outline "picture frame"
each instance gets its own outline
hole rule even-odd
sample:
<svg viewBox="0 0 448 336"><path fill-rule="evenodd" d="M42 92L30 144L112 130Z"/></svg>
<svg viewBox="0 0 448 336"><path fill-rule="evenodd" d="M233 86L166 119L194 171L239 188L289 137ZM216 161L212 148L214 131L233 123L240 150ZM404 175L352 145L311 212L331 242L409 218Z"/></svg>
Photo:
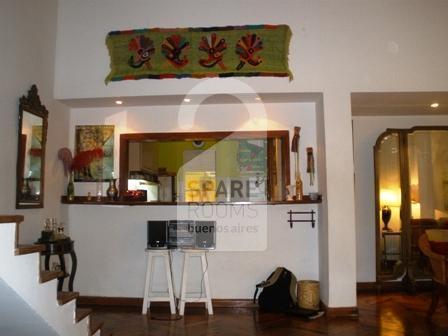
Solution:
<svg viewBox="0 0 448 336"><path fill-rule="evenodd" d="M108 181L114 177L114 125L77 125L75 128L75 159L80 153L84 153L95 150L102 152L102 157L92 160L83 170L75 171L74 180L76 182L95 182Z"/></svg>

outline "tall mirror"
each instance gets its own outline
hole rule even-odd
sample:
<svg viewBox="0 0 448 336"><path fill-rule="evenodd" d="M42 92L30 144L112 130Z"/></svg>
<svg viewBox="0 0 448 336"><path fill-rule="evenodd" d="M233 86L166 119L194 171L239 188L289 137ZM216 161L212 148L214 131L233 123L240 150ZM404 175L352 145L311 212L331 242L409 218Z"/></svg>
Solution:
<svg viewBox="0 0 448 336"><path fill-rule="evenodd" d="M380 284L390 280L402 280L404 285L413 292L418 284L430 279L431 272L428 260L421 252L418 247L418 238L425 230L439 228L444 229L448 228L448 127L441 126L437 127L416 127L409 129L395 129L389 130L380 135L374 149L375 163L376 219L377 247L377 279Z"/></svg>
<svg viewBox="0 0 448 336"><path fill-rule="evenodd" d="M404 269L404 258L402 244L402 225L400 213L401 211L401 190L400 167L400 140L399 133L395 132L391 132L380 136L375 147L375 165L377 204L377 251L378 255L377 260L377 273L381 276L381 280L396 279L403 275Z"/></svg>
<svg viewBox="0 0 448 336"><path fill-rule="evenodd" d="M19 112L18 139L17 172L16 195L16 209L37 208L42 208L44 203L44 178L45 156L45 147L47 134L48 112L45 107L41 103L36 85L33 85L26 96L20 97Z"/></svg>

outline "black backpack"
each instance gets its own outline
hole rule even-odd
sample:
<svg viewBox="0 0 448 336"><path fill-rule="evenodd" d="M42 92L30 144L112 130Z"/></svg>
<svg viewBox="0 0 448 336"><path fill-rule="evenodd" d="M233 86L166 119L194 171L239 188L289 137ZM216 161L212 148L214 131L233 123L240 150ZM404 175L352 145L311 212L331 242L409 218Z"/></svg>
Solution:
<svg viewBox="0 0 448 336"><path fill-rule="evenodd" d="M296 278L292 272L282 267L278 267L266 280L256 285L253 302L255 303L257 295L259 289L262 288L262 291L259 296L258 300L258 304L261 310L265 311L280 312L287 312L297 305L296 290L296 286L297 282Z"/></svg>

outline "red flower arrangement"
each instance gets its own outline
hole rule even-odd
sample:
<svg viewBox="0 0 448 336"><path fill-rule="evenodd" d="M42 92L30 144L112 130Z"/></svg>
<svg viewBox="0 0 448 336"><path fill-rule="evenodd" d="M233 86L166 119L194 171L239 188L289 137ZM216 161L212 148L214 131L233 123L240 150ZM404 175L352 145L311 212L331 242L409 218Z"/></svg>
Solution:
<svg viewBox="0 0 448 336"><path fill-rule="evenodd" d="M29 152L30 156L37 157L41 157L42 155L42 149L40 148L30 148Z"/></svg>
<svg viewBox="0 0 448 336"><path fill-rule="evenodd" d="M97 148L90 150L82 151L76 154L73 159L70 149L63 147L58 152L58 158L63 162L64 168L64 172L66 176L71 173L75 171L79 172L88 167L94 160L104 158L104 153L103 149Z"/></svg>
<svg viewBox="0 0 448 336"><path fill-rule="evenodd" d="M83 169L88 167L94 160L103 158L104 156L104 151L100 148L96 148L91 150L82 151L76 154L71 165L72 170L75 171L80 171Z"/></svg>

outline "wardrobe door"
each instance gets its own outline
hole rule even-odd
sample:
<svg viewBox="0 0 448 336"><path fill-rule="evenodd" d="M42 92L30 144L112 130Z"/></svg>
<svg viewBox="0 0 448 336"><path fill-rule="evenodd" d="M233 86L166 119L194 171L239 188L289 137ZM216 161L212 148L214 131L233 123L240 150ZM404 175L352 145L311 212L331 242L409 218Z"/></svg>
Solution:
<svg viewBox="0 0 448 336"><path fill-rule="evenodd" d="M446 227L448 220L448 130L415 130L407 134L407 143L409 196L410 210L407 238L409 242L407 246L408 264L408 273L414 290L415 280L429 279L431 274L430 266L427 259L420 251L417 244L419 236L429 229Z"/></svg>
<svg viewBox="0 0 448 336"><path fill-rule="evenodd" d="M400 137L399 133L391 133L387 132L379 137L374 149L375 159L376 217L377 264L377 282L388 280L398 279L403 276L405 269L403 251L402 223L400 214L401 202L401 184L400 153Z"/></svg>

